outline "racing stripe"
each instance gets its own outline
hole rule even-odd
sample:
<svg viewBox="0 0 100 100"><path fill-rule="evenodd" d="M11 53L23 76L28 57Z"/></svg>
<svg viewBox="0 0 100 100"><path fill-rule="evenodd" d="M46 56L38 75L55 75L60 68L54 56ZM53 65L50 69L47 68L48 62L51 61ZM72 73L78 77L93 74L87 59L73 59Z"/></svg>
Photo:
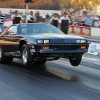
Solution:
<svg viewBox="0 0 100 100"><path fill-rule="evenodd" d="M10 41L0 40L0 45L19 45L19 43L18 42L14 42Z"/></svg>

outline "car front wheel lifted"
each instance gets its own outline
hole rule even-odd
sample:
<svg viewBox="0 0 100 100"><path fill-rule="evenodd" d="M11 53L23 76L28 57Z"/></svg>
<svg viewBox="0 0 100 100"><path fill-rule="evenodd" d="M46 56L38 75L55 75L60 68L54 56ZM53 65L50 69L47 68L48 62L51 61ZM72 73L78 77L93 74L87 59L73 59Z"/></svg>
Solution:
<svg viewBox="0 0 100 100"><path fill-rule="evenodd" d="M70 64L73 66L77 66L81 63L82 55L77 55L69 57Z"/></svg>

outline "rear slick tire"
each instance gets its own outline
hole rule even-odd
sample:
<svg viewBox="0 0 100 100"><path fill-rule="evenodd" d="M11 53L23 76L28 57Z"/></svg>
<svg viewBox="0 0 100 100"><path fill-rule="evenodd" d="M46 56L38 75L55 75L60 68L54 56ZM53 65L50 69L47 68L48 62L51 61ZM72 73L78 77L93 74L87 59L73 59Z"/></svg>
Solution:
<svg viewBox="0 0 100 100"><path fill-rule="evenodd" d="M7 56L4 55L5 52L4 51L1 46L0 48L0 63L7 64L11 64L13 60L13 57Z"/></svg>

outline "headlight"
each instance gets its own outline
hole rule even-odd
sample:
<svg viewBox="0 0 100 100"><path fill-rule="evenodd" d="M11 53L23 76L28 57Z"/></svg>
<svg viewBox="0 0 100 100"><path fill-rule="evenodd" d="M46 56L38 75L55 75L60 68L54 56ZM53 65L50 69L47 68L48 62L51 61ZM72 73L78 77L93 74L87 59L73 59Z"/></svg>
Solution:
<svg viewBox="0 0 100 100"><path fill-rule="evenodd" d="M39 44L43 44L44 42L44 40L39 40L37 41Z"/></svg>
<svg viewBox="0 0 100 100"><path fill-rule="evenodd" d="M87 41L85 40L81 40L81 43L87 43Z"/></svg>
<svg viewBox="0 0 100 100"><path fill-rule="evenodd" d="M44 44L49 44L50 42L50 40L44 40Z"/></svg>
<svg viewBox="0 0 100 100"><path fill-rule="evenodd" d="M76 40L77 43L81 43L81 40Z"/></svg>
<svg viewBox="0 0 100 100"><path fill-rule="evenodd" d="M87 43L87 40L76 40L77 43Z"/></svg>
<svg viewBox="0 0 100 100"><path fill-rule="evenodd" d="M49 44L50 42L50 40L38 40L37 42L40 44Z"/></svg>

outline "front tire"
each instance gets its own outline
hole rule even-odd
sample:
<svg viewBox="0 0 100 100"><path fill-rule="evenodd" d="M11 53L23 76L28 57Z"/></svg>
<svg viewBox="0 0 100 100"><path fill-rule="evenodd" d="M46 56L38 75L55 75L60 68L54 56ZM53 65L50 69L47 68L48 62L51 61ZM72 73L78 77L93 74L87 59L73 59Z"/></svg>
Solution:
<svg viewBox="0 0 100 100"><path fill-rule="evenodd" d="M30 54L29 49L25 43L22 47L21 52L21 58L22 64L26 67L31 67L33 59L32 55Z"/></svg>
<svg viewBox="0 0 100 100"><path fill-rule="evenodd" d="M81 63L82 57L82 55L76 55L78 56L73 56L69 57L70 64L73 66L77 66Z"/></svg>
<svg viewBox="0 0 100 100"><path fill-rule="evenodd" d="M0 63L7 64L11 64L13 60L13 57L5 56L4 53L5 53L3 49L2 48L1 46L0 48Z"/></svg>

